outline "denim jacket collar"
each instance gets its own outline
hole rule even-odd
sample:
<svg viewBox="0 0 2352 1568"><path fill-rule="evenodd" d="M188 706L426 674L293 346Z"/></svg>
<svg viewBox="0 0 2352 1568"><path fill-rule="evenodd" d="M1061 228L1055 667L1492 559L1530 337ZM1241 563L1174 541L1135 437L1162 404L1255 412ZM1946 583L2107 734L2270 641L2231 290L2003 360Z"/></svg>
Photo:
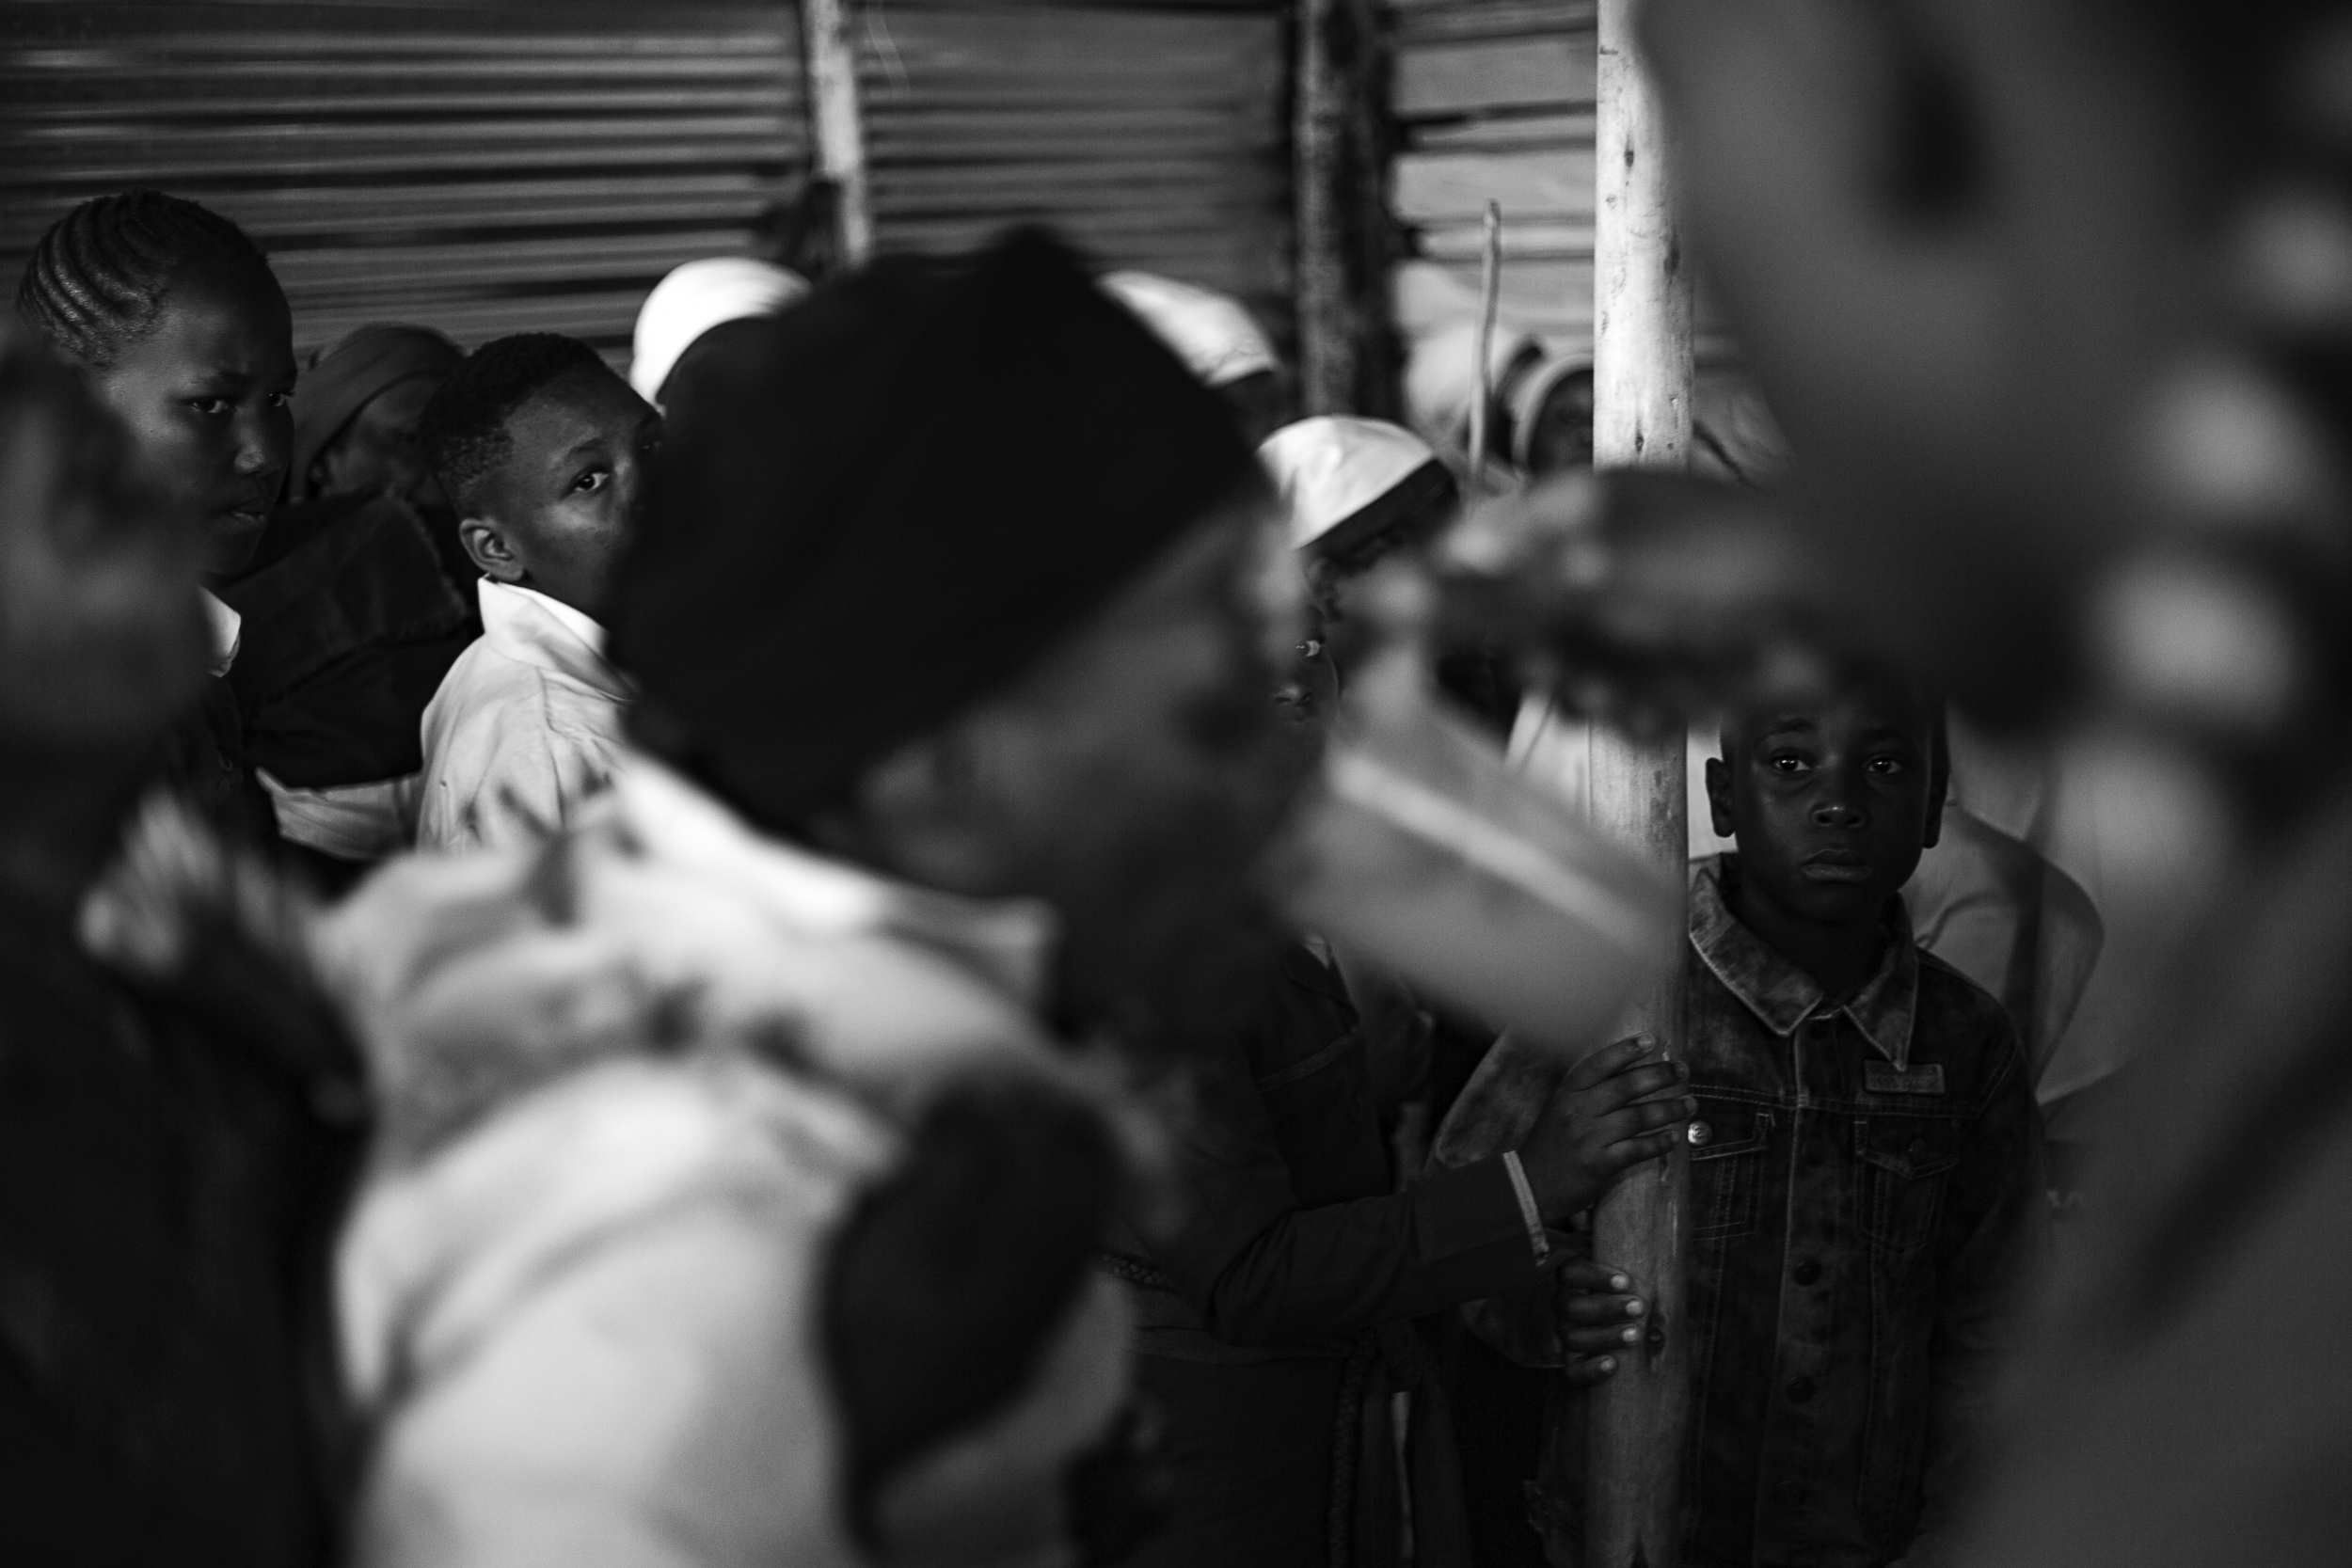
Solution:
<svg viewBox="0 0 2352 1568"><path fill-rule="evenodd" d="M1694 951L1723 983L1769 1030L1786 1037L1811 1018L1844 1013L1877 1051L1899 1070L1907 1069L1918 981L1918 955L1901 898L1890 898L1883 919L1889 939L1877 972L1842 1005L1829 1006L1820 985L1741 924L1729 910L1722 890L1723 870L1736 856L1724 854L1694 861L1691 877L1690 938Z"/></svg>

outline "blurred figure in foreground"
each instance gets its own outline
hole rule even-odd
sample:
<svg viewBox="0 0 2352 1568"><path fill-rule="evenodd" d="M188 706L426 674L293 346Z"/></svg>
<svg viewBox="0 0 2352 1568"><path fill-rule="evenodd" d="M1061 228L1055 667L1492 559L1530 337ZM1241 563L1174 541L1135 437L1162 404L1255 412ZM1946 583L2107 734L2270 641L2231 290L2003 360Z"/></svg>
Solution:
<svg viewBox="0 0 2352 1568"><path fill-rule="evenodd" d="M333 1560L348 1433L340 1421L328 1285L330 1245L358 1151L364 1103L356 1060L304 968L293 913L273 882L173 801L153 799L129 833L129 864L95 889L102 865L117 857L159 748L205 679L207 632L197 584L200 538L189 518L135 483L122 433L29 335L0 326L0 745L10 761L0 782L0 1449L9 1456L0 1488L12 1557L58 1565L166 1561L320 1568Z"/></svg>
<svg viewBox="0 0 2352 1568"><path fill-rule="evenodd" d="M1601 509L1529 520L1552 567L1532 573L1492 531L1464 540L1463 564L1577 601L1553 636L1589 657L1583 705L1639 723L1690 693L1718 660L1752 678L1781 657L1760 605L1869 630L1986 722L2072 722L2137 782L2139 802L2188 853L2133 895L2190 911L2165 980L2142 1001L2150 1047L2114 1103L2080 1255L2023 1368L1988 1495L1958 1546L1962 1560L2011 1567L2338 1561L2352 1427L2352 1263L2338 1237L2352 1190L2352 882L2346 759L2352 752L2352 200L2344 18L2320 5L1928 4L1892 8L1655 0L1644 39L1672 111L1694 238L1800 459L1784 527L1737 499L1613 476Z"/></svg>
<svg viewBox="0 0 2352 1568"><path fill-rule="evenodd" d="M1105 1266L1129 1286L1138 1324L1137 1381L1161 1410L1177 1486L1169 1528L1136 1560L1150 1568L1242 1568L1341 1560L1372 1567L1403 1560L1402 1522L1409 1513L1413 1561L1468 1568L1469 1531L1438 1356L1417 1319L1557 1278L1590 1290L1574 1299L1595 1350L1618 1341L1628 1303L1608 1296L1611 1274L1580 1256L1564 1228L1616 1171L1666 1147L1688 1110L1676 1069L1625 1053L1595 1063L1562 1109L1518 1148L1454 1170L1400 1170L1387 1132L1395 1107L1380 1103L1377 1049L1364 972L1313 936L1290 944L1238 1025L1186 1041L1183 1101L1173 1110L1175 1186L1185 1210L1172 1233L1150 1238L1148 1224L1124 1228L1110 1244ZM1374 420L1323 416L1283 428L1263 447L1316 610L1300 657L1307 669L1282 698L1293 721L1311 732L1330 721L1341 672L1325 641L1338 631L1345 582L1381 557L1424 541L1451 514L1454 489L1445 468L1411 433ZM1409 1418L1396 1422L1397 1395L1410 1393Z"/></svg>
<svg viewBox="0 0 2352 1568"><path fill-rule="evenodd" d="M1238 301L1209 289L1139 271L1117 271L1102 277L1102 287L1136 314L1206 387L1216 392L1232 410L1245 440L1254 447L1283 422L1292 397L1283 368L1263 330Z"/></svg>
<svg viewBox="0 0 2352 1568"><path fill-rule="evenodd" d="M615 654L638 685L628 750L611 790L544 845L396 866L341 911L326 941L383 1089L386 1132L342 1259L352 1374L376 1427L355 1560L363 1564L1111 1561L1135 1544L1153 1491L1127 1410L1130 1315L1092 1256L1143 1152L1099 1044L1161 1049L1212 1027L1272 950L1252 872L1302 766L1267 700L1292 606L1270 577L1264 485L1224 409L1055 242L1029 232L972 259L880 261L738 333L673 388L660 507L612 581Z"/></svg>

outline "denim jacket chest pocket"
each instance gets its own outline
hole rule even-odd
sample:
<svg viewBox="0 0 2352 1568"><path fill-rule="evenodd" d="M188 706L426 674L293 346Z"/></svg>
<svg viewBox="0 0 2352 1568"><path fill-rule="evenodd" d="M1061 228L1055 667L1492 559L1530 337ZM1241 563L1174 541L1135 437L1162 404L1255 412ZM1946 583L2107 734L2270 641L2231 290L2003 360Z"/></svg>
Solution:
<svg viewBox="0 0 2352 1568"><path fill-rule="evenodd" d="M1773 1125L1772 1113L1767 1109L1707 1100L1701 1090L1701 1117L1690 1125L1692 1240L1720 1240L1751 1234L1756 1229L1762 1170Z"/></svg>
<svg viewBox="0 0 2352 1568"><path fill-rule="evenodd" d="M1940 1223L1949 1175L1959 1162L1959 1136L1954 1117L1892 1115L1857 1117L1853 1129L1857 1179L1857 1227L1872 1249L1899 1257L1915 1253L1932 1240Z"/></svg>

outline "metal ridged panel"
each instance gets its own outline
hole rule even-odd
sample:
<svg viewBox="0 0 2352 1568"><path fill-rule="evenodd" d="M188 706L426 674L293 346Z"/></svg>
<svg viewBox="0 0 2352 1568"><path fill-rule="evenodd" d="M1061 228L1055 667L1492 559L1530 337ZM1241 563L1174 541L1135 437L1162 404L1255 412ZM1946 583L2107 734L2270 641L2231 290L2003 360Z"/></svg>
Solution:
<svg viewBox="0 0 2352 1568"><path fill-rule="evenodd" d="M1502 304L1504 317L1572 355L1589 352L1592 290L1595 8L1578 0L1390 0L1396 51L1395 101L1403 144L1394 165L1393 201L1420 256L1442 264L1457 282L1460 312L1474 312L1485 202L1499 199L1506 215Z"/></svg>
<svg viewBox="0 0 2352 1568"><path fill-rule="evenodd" d="M138 182L203 200L243 222L269 251L294 302L298 347L313 346L367 319L437 324L465 342L529 327L567 331L618 354L646 289L677 261L742 248L748 222L806 161L796 16L789 3L514 5L191 4L0 5L0 277L9 284L38 233L77 200Z"/></svg>
<svg viewBox="0 0 2352 1568"><path fill-rule="evenodd" d="M857 38L872 198L880 248L938 250L968 246L1018 221L1043 221L1063 230L1106 265L1145 268L1239 295L1280 341L1292 335L1290 187L1283 24L1271 13L908 6L888 4L861 11Z"/></svg>

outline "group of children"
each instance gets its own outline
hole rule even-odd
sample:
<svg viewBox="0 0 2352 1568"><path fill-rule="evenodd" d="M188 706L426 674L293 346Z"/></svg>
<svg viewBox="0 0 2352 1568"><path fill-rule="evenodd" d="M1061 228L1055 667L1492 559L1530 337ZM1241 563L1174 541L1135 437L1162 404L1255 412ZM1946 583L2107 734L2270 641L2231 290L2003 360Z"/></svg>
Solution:
<svg viewBox="0 0 2352 1568"><path fill-rule="evenodd" d="M1605 1379L1650 1310L1641 1288L1588 1249L1580 1218L1622 1169L1678 1150L1689 1159L1691 1426L1681 1490L1690 1565L1922 1561L1963 1502L1985 1405L2046 1227L2039 1121L2016 1019L1915 940L1900 894L1942 826L1949 766L1940 705L1903 682L1862 670L1779 693L1729 721L1705 778L1715 830L1738 846L1692 868L1685 1050L1670 1063L1626 1045L1590 1057L1522 1147L1471 1167L1410 1169L1392 1133L1400 1097L1432 1093L1432 1038L1476 1026L1431 1015L1313 935L1293 939L1233 1019L1173 1031L1194 1091L1169 1129L1177 1223L1127 1212L1084 1240L1124 1304L1137 1386L1157 1404L1175 1487L1165 1529L1120 1544L1155 1565L1398 1561L1534 1560L1534 1529L1469 1517L1457 1450L1493 1458L1486 1406L1447 1397L1463 1307L1529 1290L1558 1294L1552 1375ZM703 686L672 673L644 611L615 647L615 607L646 562L658 484L691 493L664 464L759 467L763 451L711 444L732 389L810 366L888 367L933 287L849 279L813 293L782 270L737 260L685 267L649 299L628 379L574 339L522 333L461 353L422 327L365 327L298 368L288 305L262 255L232 223L190 201L135 190L81 206L44 236L19 288L18 309L119 422L161 509L200 522L214 658L162 772L229 834L292 859L337 891L405 850L490 856L582 841L617 788L631 833L701 853L636 754L660 754L783 843L850 856L834 776L763 816L769 776L708 738L665 743L751 671L721 658ZM1431 446L1393 424L1329 417L1284 424L1279 359L1233 302L1144 274L1100 280L1226 412L1289 529L1314 614L1279 697L1299 730L1328 724L1347 681L1349 586L1375 561L1419 549L1457 505L1456 477ZM1572 368L1529 392L1526 441L1550 466L1590 456ZM461 1437L405 1479L459 1499L408 1548L476 1528L479 1440ZM663 625L723 617L699 646L739 647L747 590L715 576ZM977 1494L945 1480L906 1505L935 1545ZM850 571L867 544L848 536L792 562L809 578ZM371 1259L429 1246L372 1199ZM912 881L961 891L919 845L954 840L943 825L892 864ZM879 590L854 609L884 666L898 606ZM990 972L1027 962L1003 930L955 938ZM847 1534L867 1544L892 1526L884 1491L860 1493ZM889 458L929 506L954 487L919 454ZM319 1538L259 1529L253 1561L299 1561ZM815 730L743 741L747 758L838 745ZM456 1401L495 1433L524 1418L472 1385ZM921 673L898 681L924 724L956 711ZM889 927L936 933L966 918L914 899ZM829 675L778 654L775 687L821 690ZM46 1394L20 1382L7 1421L37 1431ZM796 505L835 507L862 477L814 481ZM691 457L664 451L664 409L694 428ZM1491 702L1499 657L1483 650L1466 693ZM367 1366L379 1393L440 1371ZM838 912L871 901L848 888L798 896ZM80 1480L142 1486L94 1459ZM1044 485L991 503L1062 504ZM532 881L547 910L585 894ZM861 582L920 570L893 555ZM646 1552L612 1561L739 1560ZM834 721L853 732L898 697ZM1064 562L1093 548L1073 526ZM1116 505L1082 524L1118 531ZM810 872L756 869L777 887ZM985 768L945 752L927 768Z"/></svg>

